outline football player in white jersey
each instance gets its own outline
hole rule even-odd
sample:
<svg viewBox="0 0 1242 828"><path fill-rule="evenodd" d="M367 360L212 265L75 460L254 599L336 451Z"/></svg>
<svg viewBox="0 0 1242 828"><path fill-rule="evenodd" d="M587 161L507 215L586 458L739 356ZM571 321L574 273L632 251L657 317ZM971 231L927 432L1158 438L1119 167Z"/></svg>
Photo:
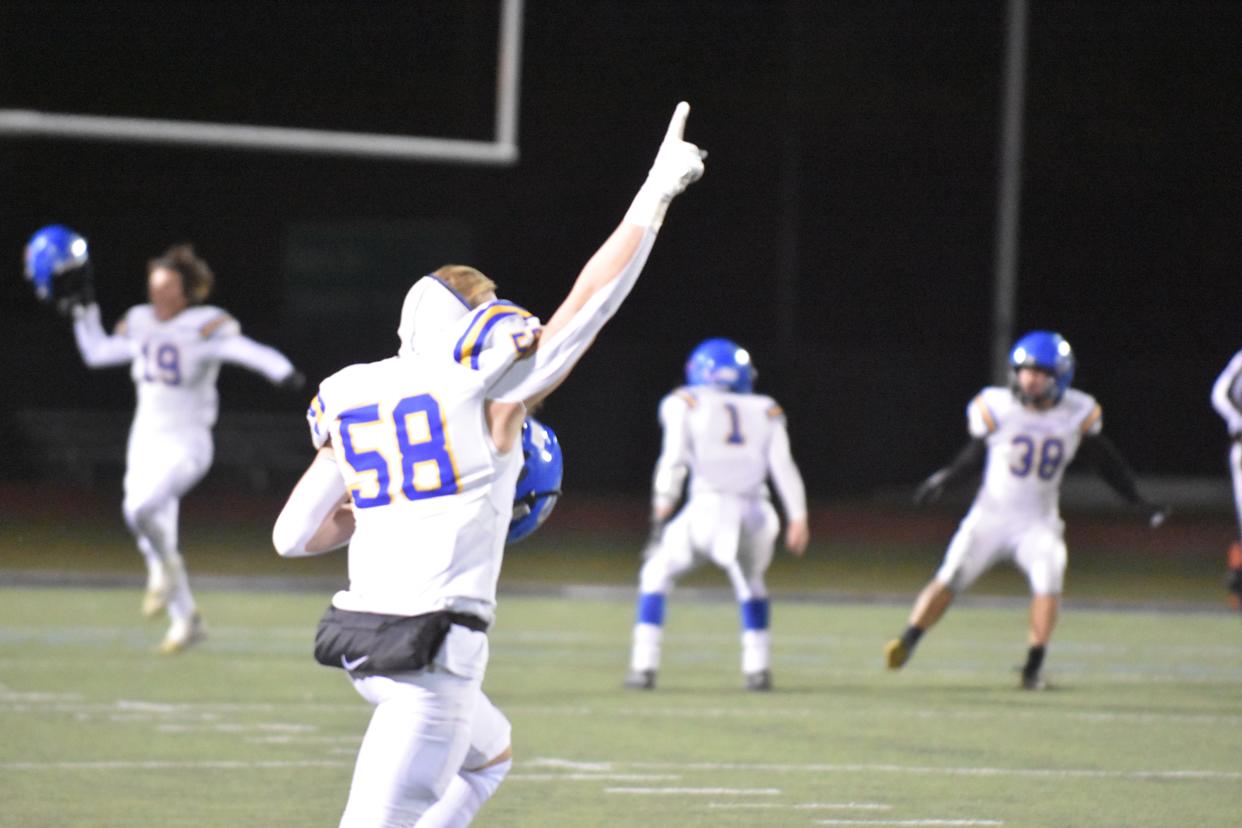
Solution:
<svg viewBox="0 0 1242 828"><path fill-rule="evenodd" d="M747 351L728 339L706 339L694 349L686 365L686 384L664 397L659 408L664 440L653 478L652 533L641 571L627 688L653 690L660 663L666 598L678 578L706 561L716 564L728 575L739 605L741 628L741 667L746 689L764 692L772 688L769 626L770 604L765 582L781 523L770 501L767 480L772 479L787 517L785 544L794 555L802 556L809 542L805 487L791 453L783 411L770 396L753 393L754 369ZM689 488L684 507L673 516L688 478Z"/></svg>
<svg viewBox="0 0 1242 828"><path fill-rule="evenodd" d="M282 556L318 554L348 543L349 587L335 594L316 635L316 659L345 669L359 693L376 707L360 749L341 826L465 826L497 788L511 765L508 721L481 691L488 655L487 629L495 618L496 586L523 459L518 440L527 411L563 381L632 288L652 246L670 200L703 173L701 152L682 138L689 106L678 105L652 168L621 223L582 269L565 300L545 325L517 304L496 299L494 283L472 268L448 265L416 282L406 297L398 330L401 346L395 358L350 366L324 380L308 414L317 454L277 520L272 540Z"/></svg>
<svg viewBox="0 0 1242 828"><path fill-rule="evenodd" d="M222 363L238 365L265 376L270 382L294 389L302 387L302 377L284 355L241 334L238 322L222 309L204 304L215 281L210 267L187 244L175 245L147 264L148 303L130 308L109 336L102 327L99 307L88 293L72 310L75 339L86 366L98 368L128 364L138 399L128 441L122 512L147 565L147 583L142 609L151 618L166 610L171 624L158 649L167 654L181 651L205 638L205 627L190 589L178 540L179 500L205 476L213 459L212 428L218 416L217 376Z"/></svg>
<svg viewBox="0 0 1242 828"><path fill-rule="evenodd" d="M1167 510L1149 502L1138 493L1133 475L1113 444L1102 433L1102 409L1091 395L1070 387L1076 364L1070 344L1056 332L1034 331L1017 340L1010 354L1011 386L984 388L966 407L971 440L950 465L935 472L916 490L915 501L920 504L937 499L950 482L976 468L980 458L986 454L982 483L972 506L952 538L941 567L916 599L905 632L885 646L887 667L897 670L907 662L924 632L940 619L955 597L998 561L1011 560L1026 574L1032 595L1029 616L1028 654L1021 673L1022 689L1043 689L1046 685L1042 671L1045 652L1058 616L1067 556L1058 498L1065 469L1079 451L1091 461L1102 478L1127 501L1140 509L1153 528L1164 521Z"/></svg>
<svg viewBox="0 0 1242 828"><path fill-rule="evenodd" d="M1216 411L1225 421L1231 441L1229 463L1236 510L1240 528L1242 528L1242 351L1238 351L1215 381L1211 393L1211 401ZM1227 586L1231 594L1230 599L1233 606L1242 609L1242 544L1236 539L1229 548Z"/></svg>

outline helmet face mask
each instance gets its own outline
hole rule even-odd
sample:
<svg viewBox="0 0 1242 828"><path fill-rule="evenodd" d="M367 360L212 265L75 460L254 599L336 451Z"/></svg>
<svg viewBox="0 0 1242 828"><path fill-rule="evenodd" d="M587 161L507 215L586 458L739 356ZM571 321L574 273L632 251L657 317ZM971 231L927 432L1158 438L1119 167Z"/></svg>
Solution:
<svg viewBox="0 0 1242 828"><path fill-rule="evenodd" d="M1021 402L1028 405L1050 405L1060 401L1071 384L1076 367L1076 360L1069 344L1060 334L1049 331L1033 331L1020 338L1010 351L1011 389ZM1030 395L1023 389L1019 379L1019 371L1024 368L1034 369L1051 377L1053 381L1047 385L1045 392L1037 396Z"/></svg>
<svg viewBox="0 0 1242 828"><path fill-rule="evenodd" d="M563 457L555 432L529 415L522 425L521 445L524 461L517 482L512 516L507 537L507 543L515 543L530 535L545 522L559 499L563 474Z"/></svg>
<svg viewBox="0 0 1242 828"><path fill-rule="evenodd" d="M712 338L702 342L693 350L685 366L686 383L691 386L706 386L742 393L751 393L757 375L747 351L735 342L722 338Z"/></svg>

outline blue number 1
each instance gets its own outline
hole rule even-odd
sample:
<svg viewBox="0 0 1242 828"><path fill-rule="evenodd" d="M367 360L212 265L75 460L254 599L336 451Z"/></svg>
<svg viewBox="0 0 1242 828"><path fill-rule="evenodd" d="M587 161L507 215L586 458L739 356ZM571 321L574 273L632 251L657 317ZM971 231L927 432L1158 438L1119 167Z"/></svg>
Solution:
<svg viewBox="0 0 1242 828"><path fill-rule="evenodd" d="M729 415L730 419L730 430L725 441L728 444L739 445L745 443L744 438L740 430L740 420L739 413L735 405L731 403L725 403L725 408Z"/></svg>

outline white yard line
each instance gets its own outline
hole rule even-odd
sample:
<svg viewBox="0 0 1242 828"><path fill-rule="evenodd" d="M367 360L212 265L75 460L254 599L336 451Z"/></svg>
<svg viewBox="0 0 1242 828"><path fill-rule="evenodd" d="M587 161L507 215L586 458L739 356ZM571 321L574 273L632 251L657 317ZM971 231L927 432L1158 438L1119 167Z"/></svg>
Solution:
<svg viewBox="0 0 1242 828"><path fill-rule="evenodd" d="M889 711L886 715L928 719L962 720L1011 719L1017 718L1036 719L1061 718L1087 722L1136 724L1166 722L1213 727L1234 727L1242 725L1242 714L1173 714L1120 711L1079 711L1050 708L1047 709L947 710L932 711L915 709ZM543 715L559 717L573 716L594 718L604 716L692 719L803 719L821 716L823 712L806 708L720 707L649 708L635 707L605 708L505 705L508 715Z"/></svg>
<svg viewBox="0 0 1242 828"><path fill-rule="evenodd" d="M1242 771L1227 771L1188 769L1106 770L1062 768L942 767L887 764L824 764L734 763L617 761L590 763L591 768L604 771L632 768L652 771L689 772L752 772L780 774L787 773L885 773L919 775L1068 778L1197 780L1242 780ZM532 761L531 765L554 766L549 764L566 760L540 758Z"/></svg>
<svg viewBox="0 0 1242 828"><path fill-rule="evenodd" d="M606 793L615 794L646 795L736 795L743 796L766 795L774 796L782 794L779 788L732 788L714 787L708 788L686 787L612 787L604 789Z"/></svg>
<svg viewBox="0 0 1242 828"><path fill-rule="evenodd" d="M327 712L367 712L370 708L363 700L356 704L340 704L290 701L278 704L258 703L249 704L204 702L166 703L119 700L112 702L82 702L58 699L36 700L30 699L19 702L8 702L0 696L0 713L58 712L76 715L91 714L131 716L134 720L187 716L201 718L226 713L278 713L290 710L307 710Z"/></svg>
<svg viewBox="0 0 1242 828"><path fill-rule="evenodd" d="M1005 824L1003 821L983 819L918 819L896 820L859 820L828 819L824 820L816 820L814 824L820 825L843 826L1001 826Z"/></svg>
<svg viewBox="0 0 1242 828"><path fill-rule="evenodd" d="M505 778L506 783L514 781L537 782L584 781L624 782L648 782L679 781L682 777L676 774L644 774L604 773L509 773Z"/></svg>
<svg viewBox="0 0 1242 828"><path fill-rule="evenodd" d="M842 803L793 803L789 804L765 802L756 803L732 802L712 802L707 804L708 808L727 810L840 810L881 811L890 810L894 807L889 804L848 802Z"/></svg>
<svg viewBox="0 0 1242 828"><path fill-rule="evenodd" d="M1242 771L1221 771L1182 769L1158 769L1123 771L1082 769L972 767L939 767L885 764L776 764L617 762L581 762L552 758L538 758L522 764L523 768L563 768L568 774L529 774L530 781L544 781L542 777L571 778L577 781L608 780L606 776L625 773L627 777L672 778L690 772L755 772L776 774L801 773L886 773L920 775L1119 779L1140 780L1242 780ZM163 761L100 761L1 762L0 771L143 770L217 769L230 770L349 766L353 762L330 760L299 760L243 761L237 760ZM778 795L780 788L735 789L731 788L609 788L608 793L635 793L658 794L677 792L696 794ZM510 776L520 780L521 773Z"/></svg>
<svg viewBox="0 0 1242 828"><path fill-rule="evenodd" d="M329 760L259 761L215 760L183 761L134 761L113 760L109 761L13 762L0 763L0 771L93 771L184 770L247 770L351 767L353 762Z"/></svg>

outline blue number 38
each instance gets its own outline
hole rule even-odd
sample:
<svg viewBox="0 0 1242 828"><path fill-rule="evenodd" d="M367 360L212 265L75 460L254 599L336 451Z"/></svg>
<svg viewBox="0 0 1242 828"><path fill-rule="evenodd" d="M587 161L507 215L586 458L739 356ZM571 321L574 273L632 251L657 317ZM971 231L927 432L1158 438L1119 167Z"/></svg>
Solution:
<svg viewBox="0 0 1242 828"><path fill-rule="evenodd" d="M1017 435L1011 442L1016 451L1011 455L1010 470L1015 476L1024 477L1028 475L1034 470L1040 479L1049 480L1053 478L1063 462L1065 453L1063 440L1050 437L1038 444L1033 438L1025 435Z"/></svg>

